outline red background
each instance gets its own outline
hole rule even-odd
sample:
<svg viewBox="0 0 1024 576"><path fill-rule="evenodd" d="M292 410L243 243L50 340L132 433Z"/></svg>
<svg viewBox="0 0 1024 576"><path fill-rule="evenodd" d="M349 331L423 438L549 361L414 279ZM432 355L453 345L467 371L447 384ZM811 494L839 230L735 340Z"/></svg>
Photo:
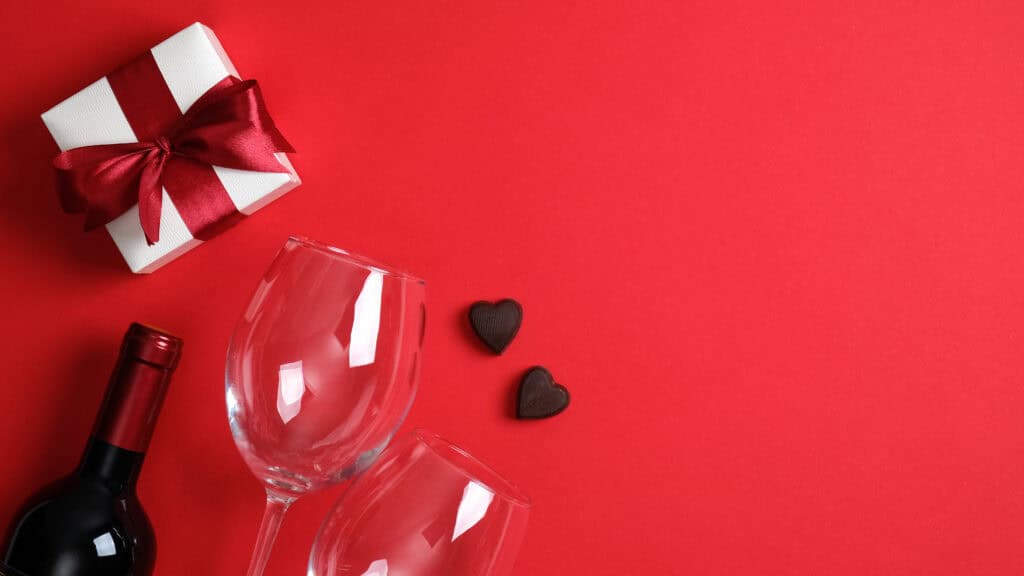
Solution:
<svg viewBox="0 0 1024 576"><path fill-rule="evenodd" d="M261 273L289 232L300 232L414 271L429 281L429 323L421 393L408 421L459 441L519 484L537 503L516 574L1011 574L1024 572L1024 357L1021 353L1024 197L1024 13L1015 2L676 2L654 3L316 2L181 0L167 3L7 2L0 81L0 229L4 368L0 523L35 486L75 466L123 331L136 318L184 335L188 347L160 422L140 487L160 540L157 574L243 574L262 510L262 491L237 454L226 425L222 374L228 334ZM53 104L196 19L214 27L242 73L260 80L274 117L300 153L293 158L305 184L229 232L150 276L133 277L104 233L81 234L81 219L59 212L48 162L56 150L37 115ZM510 418L510 395L524 369L543 363L573 392L573 406L554 420L522 423ZM463 316L473 299L519 298L527 313L520 335L503 357L490 357L470 336ZM268 575L303 575L311 540L337 489L299 501L286 521Z"/></svg>

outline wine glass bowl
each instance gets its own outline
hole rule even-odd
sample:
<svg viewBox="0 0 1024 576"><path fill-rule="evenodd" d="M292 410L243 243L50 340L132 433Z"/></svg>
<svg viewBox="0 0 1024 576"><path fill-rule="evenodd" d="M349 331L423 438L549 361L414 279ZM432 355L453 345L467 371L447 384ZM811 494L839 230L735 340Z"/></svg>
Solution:
<svg viewBox="0 0 1024 576"><path fill-rule="evenodd" d="M516 486L461 448L430 432L417 430L396 440L367 472L354 481L323 522L312 550L307 576L509 576L525 532L532 502Z"/></svg>
<svg viewBox="0 0 1024 576"><path fill-rule="evenodd" d="M264 482L268 498L268 509L255 556L267 555L286 507L298 497L351 477L374 461L404 419L415 396L425 320L424 283L420 279L340 249L305 238L291 237L264 275L233 333L227 358L226 399L229 424L238 449L255 476ZM262 566L250 567L250 574L262 573ZM254 559L254 564L265 563L266 558Z"/></svg>

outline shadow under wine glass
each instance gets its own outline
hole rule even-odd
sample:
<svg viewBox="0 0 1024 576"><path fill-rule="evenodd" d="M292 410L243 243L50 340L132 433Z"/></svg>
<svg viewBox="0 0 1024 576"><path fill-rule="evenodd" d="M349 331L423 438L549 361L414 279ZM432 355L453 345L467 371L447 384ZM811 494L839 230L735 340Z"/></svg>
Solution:
<svg viewBox="0 0 1024 576"><path fill-rule="evenodd" d="M531 502L518 488L464 450L431 432L417 430L396 440L370 469L352 483L324 520L312 549L307 576L509 576L526 530Z"/></svg>
<svg viewBox="0 0 1024 576"><path fill-rule="evenodd" d="M291 237L267 270L234 331L228 351L226 373L226 399L229 425L238 449L252 472L264 483L267 496L266 509L247 575L262 575L284 515L292 502L301 496L355 476L373 462L405 418L415 396L425 322L424 281L334 247L305 238Z"/></svg>

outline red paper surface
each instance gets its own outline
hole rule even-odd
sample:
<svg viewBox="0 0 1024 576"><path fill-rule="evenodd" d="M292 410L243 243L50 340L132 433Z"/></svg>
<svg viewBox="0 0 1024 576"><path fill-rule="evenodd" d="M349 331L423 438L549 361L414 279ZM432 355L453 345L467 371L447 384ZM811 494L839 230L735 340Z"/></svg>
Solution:
<svg viewBox="0 0 1024 576"><path fill-rule="evenodd" d="M1024 14L1019 3L783 2L628 3L334 2L296 4L184 0L156 6L146 2L7 4L0 79L0 238L4 276L0 291L4 474L0 476L0 521L6 522L33 487L73 468L90 427L121 335L132 319L154 323L183 335L186 346L139 487L160 539L157 575L244 574L262 510L262 490L237 455L225 419L222 373L229 333L258 278L289 232L301 232L413 271L429 280L429 318L422 390L408 420L458 441L519 484L537 503L516 574L841 574L1009 575L1024 572L1024 362L1021 351L1024 220ZM37 115L50 106L196 19L214 28L242 73L259 80L276 121L300 153L293 158L305 184L233 229L147 278L131 276L105 233L81 234L81 219L60 214L48 164L56 150ZM463 317L472 300L515 296L526 308L523 329L504 355L495 359L474 341ZM518 422L510 417L515 382L533 364L543 364L573 392L573 406L552 421ZM285 523L268 575L303 575L311 540L338 488L298 502Z"/></svg>

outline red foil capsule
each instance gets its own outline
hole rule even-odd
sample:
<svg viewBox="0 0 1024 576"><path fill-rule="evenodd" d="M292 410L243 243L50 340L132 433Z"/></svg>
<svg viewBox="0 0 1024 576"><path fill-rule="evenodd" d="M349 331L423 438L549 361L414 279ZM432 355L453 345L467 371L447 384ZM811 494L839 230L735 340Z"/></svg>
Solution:
<svg viewBox="0 0 1024 576"><path fill-rule="evenodd" d="M123 449L141 453L145 452L153 432L167 389L170 378L179 360L183 342L180 338L152 327L133 322L124 337L119 358L112 375L93 434L96 438Z"/></svg>

